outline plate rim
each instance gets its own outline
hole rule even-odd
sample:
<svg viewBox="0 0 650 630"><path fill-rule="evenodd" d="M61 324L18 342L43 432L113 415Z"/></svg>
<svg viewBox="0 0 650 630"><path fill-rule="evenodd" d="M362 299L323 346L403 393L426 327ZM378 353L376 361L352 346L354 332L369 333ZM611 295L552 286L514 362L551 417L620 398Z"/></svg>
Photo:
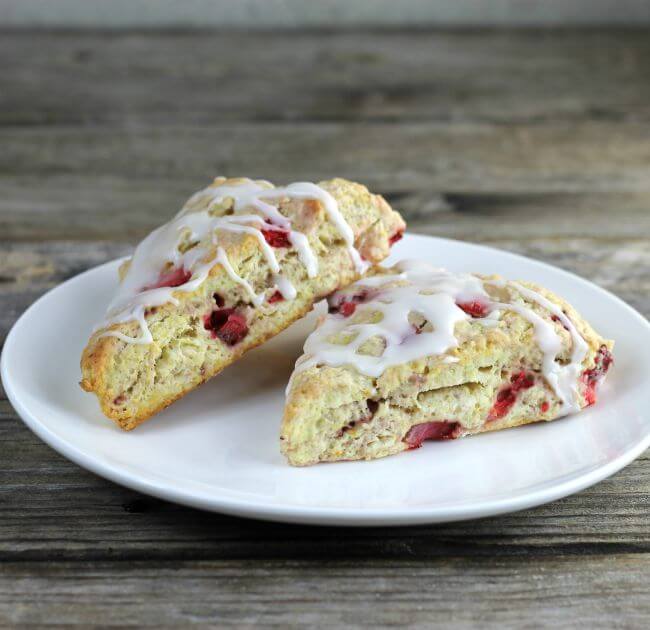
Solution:
<svg viewBox="0 0 650 630"><path fill-rule="evenodd" d="M0 360L0 377L9 401L25 425L43 441L58 453L81 467L110 481L145 494L191 507L231 515L270 521L317 525L354 526L405 526L469 520L519 511L560 499L590 487L622 469L644 452L650 445L650 431L630 448L606 463L586 472L574 473L567 478L546 488L520 490L502 497L441 508L433 506L397 510L385 508L357 508L280 505L195 492L189 493L177 488L150 481L122 471L118 466L105 463L87 454L80 448L56 435L22 403L10 376L10 355L21 321L56 291L67 284L80 281L83 277L124 260L125 256L90 268L51 288L25 309L12 325L6 337ZM542 269L564 276L599 292L622 308L650 331L650 323L642 314L613 293L574 273L540 260L491 246L448 238L407 232L404 240L436 241L473 248L479 252L493 253L536 264Z"/></svg>

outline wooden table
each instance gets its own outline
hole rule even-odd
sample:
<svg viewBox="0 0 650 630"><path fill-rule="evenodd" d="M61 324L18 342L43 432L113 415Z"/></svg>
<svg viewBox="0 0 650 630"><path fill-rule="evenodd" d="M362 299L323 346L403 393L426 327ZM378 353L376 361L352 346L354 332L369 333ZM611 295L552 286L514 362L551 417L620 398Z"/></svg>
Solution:
<svg viewBox="0 0 650 630"><path fill-rule="evenodd" d="M402 211L412 231L483 242L551 262L589 278L650 315L650 31L421 32L228 33L89 33L5 32L0 35L0 305L0 341L25 307L50 287L90 267L128 252L134 242L171 215L186 197L216 174L247 175L283 182L341 175L367 183ZM430 627L648 627L650 620L650 460L647 455L594 488L544 507L476 522L408 528L340 529L270 524L200 512L143 496L92 475L60 457L25 428L0 389L1 484L0 543L0 625L185 625L193 624L389 626L402 623Z"/></svg>

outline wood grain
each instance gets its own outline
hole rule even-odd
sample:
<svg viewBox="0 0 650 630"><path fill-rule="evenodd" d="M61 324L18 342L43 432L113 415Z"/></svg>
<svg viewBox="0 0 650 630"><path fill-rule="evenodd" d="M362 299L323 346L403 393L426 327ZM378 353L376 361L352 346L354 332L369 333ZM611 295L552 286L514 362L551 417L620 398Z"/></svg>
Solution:
<svg viewBox="0 0 650 630"><path fill-rule="evenodd" d="M191 192L206 185L215 174L263 176L277 182L323 179L343 174L385 194L409 219L429 225L457 233L470 222L493 233L504 214L509 220L509 235L519 237L519 226L535 222L527 234L634 236L650 234L650 215L647 210L650 193L650 125L587 124L583 126L499 127L488 125L365 125L317 124L301 126L299 134L289 134L283 125L260 124L225 127L151 129L122 133L109 128L0 129L0 184L4 192L0 205L0 233L8 239L120 239L140 237L176 212ZM603 136L608 138L607 150L603 152ZM617 214L622 220L610 221Z"/></svg>
<svg viewBox="0 0 650 630"><path fill-rule="evenodd" d="M439 559L425 562L411 561L298 562L286 563L259 561L188 562L174 567L164 563L62 563L45 567L28 563L5 565L6 578L0 581L0 621L9 624L40 624L43 618L56 619L65 625L76 625L80 616L100 626L162 627L212 624L216 627L352 627L485 628L542 628L575 627L610 628L613 619L620 628L643 628L650 610L646 595L650 566L647 556L622 554L613 556L576 559L548 559L532 556L525 564L509 559ZM38 610L25 593L42 593ZM632 609L627 605L633 597L639 602Z"/></svg>
<svg viewBox="0 0 650 630"><path fill-rule="evenodd" d="M650 43L645 29L634 31L445 31L369 32L230 32L198 31L167 33L110 32L62 33L3 33L0 39L0 55L4 61L0 122L15 125L65 125L110 123L128 129L151 124L179 123L191 126L241 120L302 122L307 121L439 121L447 125L468 120L506 124L521 123L648 120L650 116Z"/></svg>
<svg viewBox="0 0 650 630"><path fill-rule="evenodd" d="M412 231L485 243L559 265L604 286L650 316L650 31L419 31L411 32L115 33L2 32L0 41L3 66L0 89L0 345L19 314L46 290L86 269L127 253L138 238L173 214L187 196L218 173L252 175L282 182L342 175L367 183L403 212ZM127 626L339 626L636 628L648 626L650 574L650 456L646 453L623 471L594 487L547 506L474 522L406 528L344 529L281 525L205 513L140 495L85 472L44 445L23 426L0 388L0 508L0 625Z"/></svg>

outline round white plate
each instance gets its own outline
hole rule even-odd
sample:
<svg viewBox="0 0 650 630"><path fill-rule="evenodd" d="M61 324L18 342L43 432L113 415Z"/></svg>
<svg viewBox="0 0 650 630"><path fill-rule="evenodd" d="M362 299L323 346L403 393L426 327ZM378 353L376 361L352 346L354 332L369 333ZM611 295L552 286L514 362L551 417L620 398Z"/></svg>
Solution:
<svg viewBox="0 0 650 630"><path fill-rule="evenodd" d="M534 280L568 298L604 336L616 339L615 363L596 406L563 420L447 442L427 442L418 450L371 462L351 462L290 468L279 453L278 438L286 383L305 337L314 325L314 313L225 371L216 378L132 432L126 434L102 416L94 396L79 389L79 357L94 323L100 320L117 283L118 260L87 271L47 293L26 311L8 335L2 356L1 375L8 397L28 426L55 450L87 469L116 482L151 495L205 509L272 520L321 524L370 525L417 524L476 518L531 507L574 493L616 472L643 452L650 443L650 323L615 296L576 276L548 265L495 249L444 239L409 235L395 249L391 260L416 256L452 270L502 274L509 278Z"/></svg>

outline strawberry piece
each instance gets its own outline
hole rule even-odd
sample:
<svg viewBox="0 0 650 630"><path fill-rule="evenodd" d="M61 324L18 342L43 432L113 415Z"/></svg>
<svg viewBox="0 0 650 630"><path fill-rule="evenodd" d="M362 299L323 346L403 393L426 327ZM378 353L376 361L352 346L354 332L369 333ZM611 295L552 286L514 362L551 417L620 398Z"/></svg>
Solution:
<svg viewBox="0 0 650 630"><path fill-rule="evenodd" d="M377 410L379 406L379 402L371 399L367 399L368 413L364 416L352 421L345 425L337 432L336 437L339 438L343 436L347 432L359 425L365 423L369 422L373 417Z"/></svg>
<svg viewBox="0 0 650 630"><path fill-rule="evenodd" d="M511 377L512 389L516 393L524 389L528 389L534 385L534 377L532 374L521 371Z"/></svg>
<svg viewBox="0 0 650 630"><path fill-rule="evenodd" d="M291 243L289 239L289 232L285 230L275 229L262 229L261 231L268 244L276 248L287 248L291 247Z"/></svg>
<svg viewBox="0 0 650 630"><path fill-rule="evenodd" d="M207 330L216 331L225 324L229 316L235 312L235 308L221 308L213 311L207 315L204 323Z"/></svg>
<svg viewBox="0 0 650 630"><path fill-rule="evenodd" d="M543 401L540 405L540 409L542 413L546 413L549 409L550 407L550 403L547 401Z"/></svg>
<svg viewBox="0 0 650 630"><path fill-rule="evenodd" d="M205 319L204 324L205 328L211 332L213 338L218 338L228 345L232 346L241 341L248 334L248 327L245 317L232 308L225 308L212 311Z"/></svg>
<svg viewBox="0 0 650 630"><path fill-rule="evenodd" d="M285 300L282 294L279 290L277 290L268 298L267 302L270 304Z"/></svg>
<svg viewBox="0 0 650 630"><path fill-rule="evenodd" d="M582 374L581 379L585 386L584 396L588 406L594 405L597 398L596 394L597 386L600 381L605 375L613 363L613 357L610 351L603 344L600 348L594 360L594 368L586 370Z"/></svg>
<svg viewBox="0 0 650 630"><path fill-rule="evenodd" d="M351 301L349 302L343 302L339 307L339 311L344 317L348 317L355 313L356 307L356 303Z"/></svg>
<svg viewBox="0 0 650 630"><path fill-rule="evenodd" d="M602 345L599 349L596 359L596 363L599 365L603 375L606 374L609 369L613 363L614 359L611 353L605 345Z"/></svg>
<svg viewBox="0 0 650 630"><path fill-rule="evenodd" d="M410 449L419 448L425 440L447 440L457 438L460 432L460 426L458 422L440 421L432 421L415 425L408 431L404 439Z"/></svg>
<svg viewBox="0 0 650 630"><path fill-rule="evenodd" d="M366 401L370 416L373 416L376 412L379 406L379 402L375 400L370 399L366 399L368 400Z"/></svg>
<svg viewBox="0 0 650 630"><path fill-rule="evenodd" d="M391 246L403 238L404 232L403 230L395 233L389 238L389 246Z"/></svg>
<svg viewBox="0 0 650 630"><path fill-rule="evenodd" d="M516 396L510 387L508 387L498 392L496 401L488 414L488 421L499 419L505 416L516 402Z"/></svg>
<svg viewBox="0 0 650 630"><path fill-rule="evenodd" d="M351 295L346 295L339 298L337 297L330 300L329 307L329 313L339 313L346 317L348 317L354 314L357 305L363 302L370 297L369 292L361 290L359 293Z"/></svg>
<svg viewBox="0 0 650 630"><path fill-rule="evenodd" d="M242 340L248 333L248 327L245 319L242 315L235 313L229 317L225 324L217 331L217 336L225 343L231 346L236 344Z"/></svg>
<svg viewBox="0 0 650 630"><path fill-rule="evenodd" d="M144 287L143 290L149 290L158 288L169 287L171 288L179 286L186 283L191 277L191 272L181 268L176 268L166 272L161 272L157 281L155 284Z"/></svg>
<svg viewBox="0 0 650 630"><path fill-rule="evenodd" d="M497 395L495 403L489 411L487 421L493 421L504 417L508 413L515 403L519 392L534 386L534 376L523 371L511 376L510 382L511 384L500 390Z"/></svg>
<svg viewBox="0 0 650 630"><path fill-rule="evenodd" d="M466 313L475 318L483 318L488 314L489 310L489 306L485 303L478 300L475 300L467 302L458 302L457 305L460 308Z"/></svg>
<svg viewBox="0 0 650 630"><path fill-rule="evenodd" d="M596 385L597 381L593 381L588 383L584 394L585 400L588 406L595 404L597 400L596 389Z"/></svg>
<svg viewBox="0 0 650 630"><path fill-rule="evenodd" d="M552 315L551 317L552 321L553 321L560 324L566 330L570 332L570 331L567 325L562 322L562 321L557 315L553 314Z"/></svg>

